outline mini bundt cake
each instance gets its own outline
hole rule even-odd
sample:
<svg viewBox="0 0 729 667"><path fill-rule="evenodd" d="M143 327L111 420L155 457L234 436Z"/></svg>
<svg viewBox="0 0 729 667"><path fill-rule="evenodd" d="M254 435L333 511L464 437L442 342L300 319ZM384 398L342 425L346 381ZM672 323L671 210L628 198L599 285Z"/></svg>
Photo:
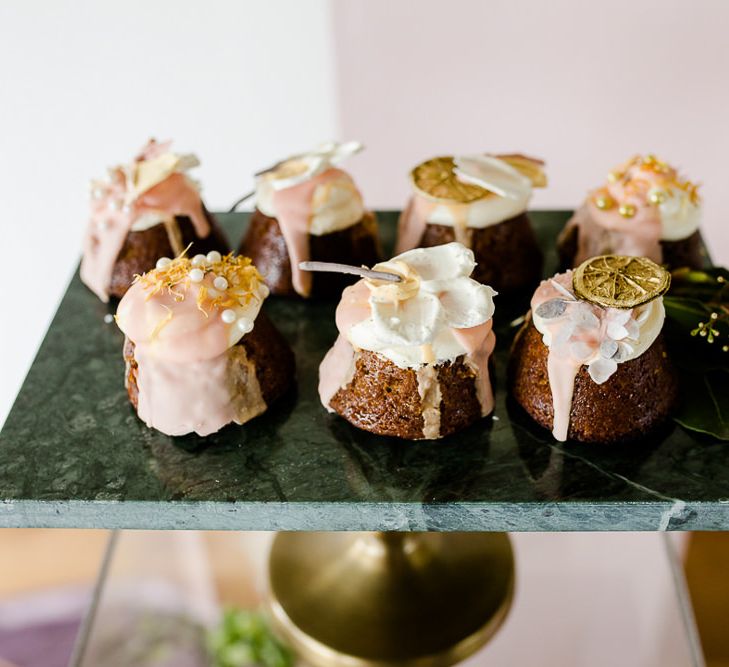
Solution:
<svg viewBox="0 0 729 667"><path fill-rule="evenodd" d="M698 186L680 177L676 169L652 155L642 156L638 155L608 174L607 183L591 192L584 203L567 223L558 240L561 265L565 268L576 266L591 257L607 254L643 256L672 268L685 267L700 268L704 261L699 227L702 213Z"/></svg>
<svg viewBox="0 0 729 667"><path fill-rule="evenodd" d="M320 365L320 399L327 410L339 414L356 427L378 434L413 440L442 438L468 426L493 411L493 395L488 364L496 342L491 321L494 310L492 289L469 278L475 266L473 253L458 242L432 248L412 250L374 267L378 271L398 275L400 283L366 278L345 289L336 312L339 337Z"/></svg>
<svg viewBox="0 0 729 667"><path fill-rule="evenodd" d="M125 337L126 385L129 397L139 416L147 425L169 435L176 436L194 432L202 436L212 434L231 422L242 424L262 413L291 386L294 375L293 353L279 332L260 310L268 290L249 258L220 255L216 250L206 256L161 258L155 269L138 277L119 303L116 320Z"/></svg>
<svg viewBox="0 0 729 667"><path fill-rule="evenodd" d="M477 264L472 277L479 282L489 285L501 293L513 293L528 289L530 294L541 278L542 255L526 212L534 187L546 186L546 179L541 161L519 155L472 155L434 158L420 164L410 172L412 195L400 218L396 252L403 252L416 247L430 247L456 241L471 249L474 253Z"/></svg>
<svg viewBox="0 0 729 667"><path fill-rule="evenodd" d="M355 141L342 144L326 144L309 153L293 156L256 175L256 208L251 217L248 229L240 247L240 253L250 257L261 272L272 294L335 297L354 280L346 275L313 275L299 269L300 262L310 260L371 266L381 258L377 225L374 213L365 209L361 195L350 175L335 166L347 157L361 150L362 146Z"/></svg>
<svg viewBox="0 0 729 667"><path fill-rule="evenodd" d="M227 252L227 241L201 200L198 185L185 172L199 163L195 156L177 154L170 151L170 142L159 143L151 139L131 164L110 168L108 179L92 181L91 215L84 241L80 274L82 280L102 301L107 302L110 296L121 298L132 283L134 276L154 268L157 257L176 256L189 246L192 253Z"/></svg>
<svg viewBox="0 0 729 667"><path fill-rule="evenodd" d="M667 418L678 398L677 376L669 360L661 331L665 317L662 295L669 287L670 274L648 259L623 256L602 256L587 261L574 271L567 271L541 283L532 300L530 314L515 340L510 360L509 383L512 396L539 425L551 430L555 439L607 443L631 441L649 433Z"/></svg>

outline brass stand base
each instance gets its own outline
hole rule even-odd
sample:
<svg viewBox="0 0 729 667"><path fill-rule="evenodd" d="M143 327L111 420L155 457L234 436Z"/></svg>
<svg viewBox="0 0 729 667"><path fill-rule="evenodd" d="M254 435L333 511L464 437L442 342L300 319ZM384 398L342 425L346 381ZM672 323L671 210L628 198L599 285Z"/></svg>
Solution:
<svg viewBox="0 0 729 667"><path fill-rule="evenodd" d="M280 533L274 541L270 557L270 591L269 608L275 627L306 662L316 667L395 667L442 667L454 664L475 652L493 636L509 610L514 584L514 562L509 539L504 533Z"/></svg>

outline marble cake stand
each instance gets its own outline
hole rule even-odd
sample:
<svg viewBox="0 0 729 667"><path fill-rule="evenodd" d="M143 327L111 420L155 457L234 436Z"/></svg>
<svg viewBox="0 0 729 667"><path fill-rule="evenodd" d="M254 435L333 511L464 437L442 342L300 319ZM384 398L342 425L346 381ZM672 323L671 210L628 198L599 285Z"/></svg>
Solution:
<svg viewBox="0 0 729 667"><path fill-rule="evenodd" d="M264 308L295 349L298 371L297 391L246 427L228 427L210 438L170 438L145 428L129 406L123 385L122 336L109 317L114 308L100 303L75 276L68 288L0 435L0 527L47 527L317 531L441 532L440 542L427 537L362 538L389 563L408 563L406 553L426 553L434 573L443 565L442 554L461 554L470 563L469 548L457 534L465 531L726 530L729 524L729 446L695 436L675 425L641 446L606 448L556 443L508 403L504 383L511 317L525 310L526 303L498 304L495 418L443 441L414 444L363 434L321 408L316 392L318 364L335 337L334 304L271 298ZM536 211L531 215L546 257L545 275L555 271L554 239L569 213ZM235 248L247 221L246 213L219 216ZM385 247L391 247L397 213L379 213ZM283 536L293 550L301 549L301 568L312 565L304 556L313 548L310 541ZM503 536L473 536L485 559ZM496 605L480 619L484 628L503 605ZM344 543L330 539L322 544L346 552ZM509 586L501 586L504 604Z"/></svg>

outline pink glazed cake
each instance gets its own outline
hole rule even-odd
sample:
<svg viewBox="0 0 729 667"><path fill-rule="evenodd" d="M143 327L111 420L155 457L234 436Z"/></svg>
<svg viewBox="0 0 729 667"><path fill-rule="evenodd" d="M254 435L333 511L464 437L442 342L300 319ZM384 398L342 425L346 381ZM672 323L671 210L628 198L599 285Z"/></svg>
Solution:
<svg viewBox="0 0 729 667"><path fill-rule="evenodd" d="M700 268L705 261L699 229L702 209L697 185L679 175L676 169L653 155L637 155L608 174L607 183L591 192L583 204L568 222L557 241L562 267L567 268L578 265L590 257L606 254L643 256L672 268L685 267Z"/></svg>
<svg viewBox="0 0 729 667"><path fill-rule="evenodd" d="M269 292L249 258L221 255L214 250L206 256L160 258L155 269L138 277L119 303L115 321L125 335L126 386L130 400L142 421L150 427L172 436L195 433L204 437L231 423L243 424L261 414L291 386L294 378L294 357L285 340L260 309Z"/></svg>

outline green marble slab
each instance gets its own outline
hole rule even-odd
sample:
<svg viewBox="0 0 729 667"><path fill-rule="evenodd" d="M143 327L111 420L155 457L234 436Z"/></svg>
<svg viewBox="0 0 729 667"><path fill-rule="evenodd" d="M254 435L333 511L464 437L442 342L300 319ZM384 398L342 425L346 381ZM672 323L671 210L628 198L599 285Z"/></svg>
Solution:
<svg viewBox="0 0 729 667"><path fill-rule="evenodd" d="M496 416L444 441L412 443L365 434L323 411L316 392L318 364L335 337L334 304L270 298L264 308L295 349L298 371L298 390L245 427L229 426L211 438L171 438L144 427L128 403L123 385L122 337L115 325L104 320L109 311L74 276L0 435L0 526L175 529L298 530L572 531L585 530L729 530L729 445L694 436L674 425L648 443L618 448L557 443L507 403L504 378L510 336L506 304L496 304L501 314L496 359ZM554 239L568 212L534 212L532 218L547 256L547 273L555 269ZM243 232L246 214L220 215L234 246ZM396 213L380 214L386 245L392 244ZM511 307L514 315L524 304Z"/></svg>

